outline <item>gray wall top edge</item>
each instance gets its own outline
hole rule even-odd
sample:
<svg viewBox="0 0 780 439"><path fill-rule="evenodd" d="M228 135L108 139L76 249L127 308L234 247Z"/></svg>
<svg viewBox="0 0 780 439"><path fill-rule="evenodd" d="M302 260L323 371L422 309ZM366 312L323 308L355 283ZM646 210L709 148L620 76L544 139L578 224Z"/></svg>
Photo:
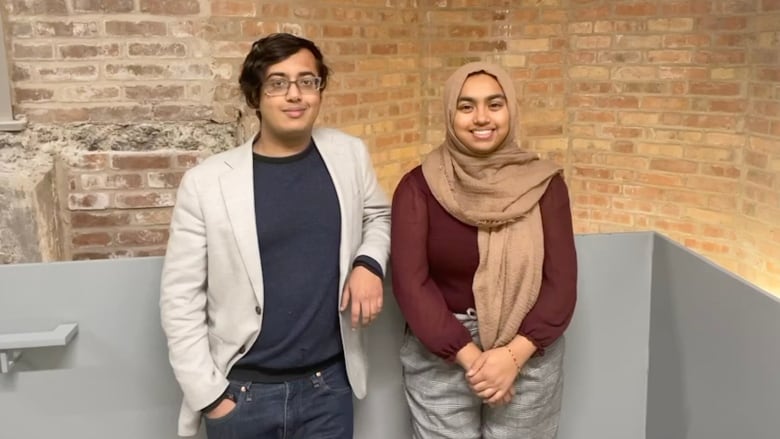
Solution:
<svg viewBox="0 0 780 439"><path fill-rule="evenodd" d="M709 266L726 275L745 286L754 290L764 295L769 299L779 304L780 304L780 297L754 284L748 280L728 270L702 255L682 245L668 237L660 233L654 232L655 238L664 242L667 244L679 249Z"/></svg>

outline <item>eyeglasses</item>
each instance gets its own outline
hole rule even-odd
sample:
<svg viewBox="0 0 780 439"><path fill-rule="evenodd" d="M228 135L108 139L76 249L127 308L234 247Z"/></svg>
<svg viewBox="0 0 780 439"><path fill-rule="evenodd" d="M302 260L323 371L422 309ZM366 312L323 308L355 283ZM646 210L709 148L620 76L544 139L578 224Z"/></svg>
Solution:
<svg viewBox="0 0 780 439"><path fill-rule="evenodd" d="M317 92L321 86L322 80L320 77L312 76L305 76L293 81L285 78L277 77L271 78L266 81L264 85L264 91L267 96L279 96L286 95L291 84L295 84L302 94L309 94Z"/></svg>

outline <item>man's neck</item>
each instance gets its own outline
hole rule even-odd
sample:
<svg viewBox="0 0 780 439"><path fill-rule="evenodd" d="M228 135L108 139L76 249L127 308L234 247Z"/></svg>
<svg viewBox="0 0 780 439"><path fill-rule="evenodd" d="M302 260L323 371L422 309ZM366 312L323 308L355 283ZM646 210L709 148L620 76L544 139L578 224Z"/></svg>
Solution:
<svg viewBox="0 0 780 439"><path fill-rule="evenodd" d="M253 145L253 152L268 157L282 157L291 156L302 152L307 148L311 141L311 134L307 136L302 136L298 138L280 139L265 135L261 135L257 136Z"/></svg>

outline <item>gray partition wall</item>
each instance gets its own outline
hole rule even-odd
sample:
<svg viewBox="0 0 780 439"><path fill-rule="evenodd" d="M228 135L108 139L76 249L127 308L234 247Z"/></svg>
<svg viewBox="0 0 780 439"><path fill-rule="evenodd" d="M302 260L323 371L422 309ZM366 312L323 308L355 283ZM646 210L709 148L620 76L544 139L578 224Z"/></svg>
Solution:
<svg viewBox="0 0 780 439"><path fill-rule="evenodd" d="M780 439L780 299L751 285L657 234L654 240L647 425L647 439L685 438L706 439Z"/></svg>
<svg viewBox="0 0 780 439"><path fill-rule="evenodd" d="M780 343L776 342L780 323L780 301L717 268L692 253L652 233L577 236L580 271L578 307L567 335L565 395L559 439L775 439L780 437L780 378ZM129 439L173 439L181 395L170 370L157 307L161 258L132 259L0 266L0 365L6 365L0 374L0 438ZM356 404L356 439L407 439L410 435L398 356L404 324L387 285L385 312L365 333L371 365L369 396ZM20 340L40 347L25 349L10 367Z"/></svg>

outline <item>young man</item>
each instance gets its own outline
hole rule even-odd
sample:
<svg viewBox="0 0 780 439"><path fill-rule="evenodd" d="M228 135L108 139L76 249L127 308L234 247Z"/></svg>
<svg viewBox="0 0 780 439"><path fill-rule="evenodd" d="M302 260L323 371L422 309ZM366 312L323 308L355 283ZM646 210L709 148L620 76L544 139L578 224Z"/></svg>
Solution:
<svg viewBox="0 0 780 439"><path fill-rule="evenodd" d="M288 34L274 34L255 42L245 60L239 80L243 94L260 119L260 133L240 147L212 156L185 174L178 192L162 276L160 304L163 328L168 339L170 361L184 396L179 423L180 436L196 435L202 415L209 437L351 439L353 426L352 394L362 399L366 392L366 363L358 326L370 323L382 309L382 278L389 250L389 201L378 185L365 145L358 139L332 129L313 129L329 74L320 51L311 41Z"/></svg>

